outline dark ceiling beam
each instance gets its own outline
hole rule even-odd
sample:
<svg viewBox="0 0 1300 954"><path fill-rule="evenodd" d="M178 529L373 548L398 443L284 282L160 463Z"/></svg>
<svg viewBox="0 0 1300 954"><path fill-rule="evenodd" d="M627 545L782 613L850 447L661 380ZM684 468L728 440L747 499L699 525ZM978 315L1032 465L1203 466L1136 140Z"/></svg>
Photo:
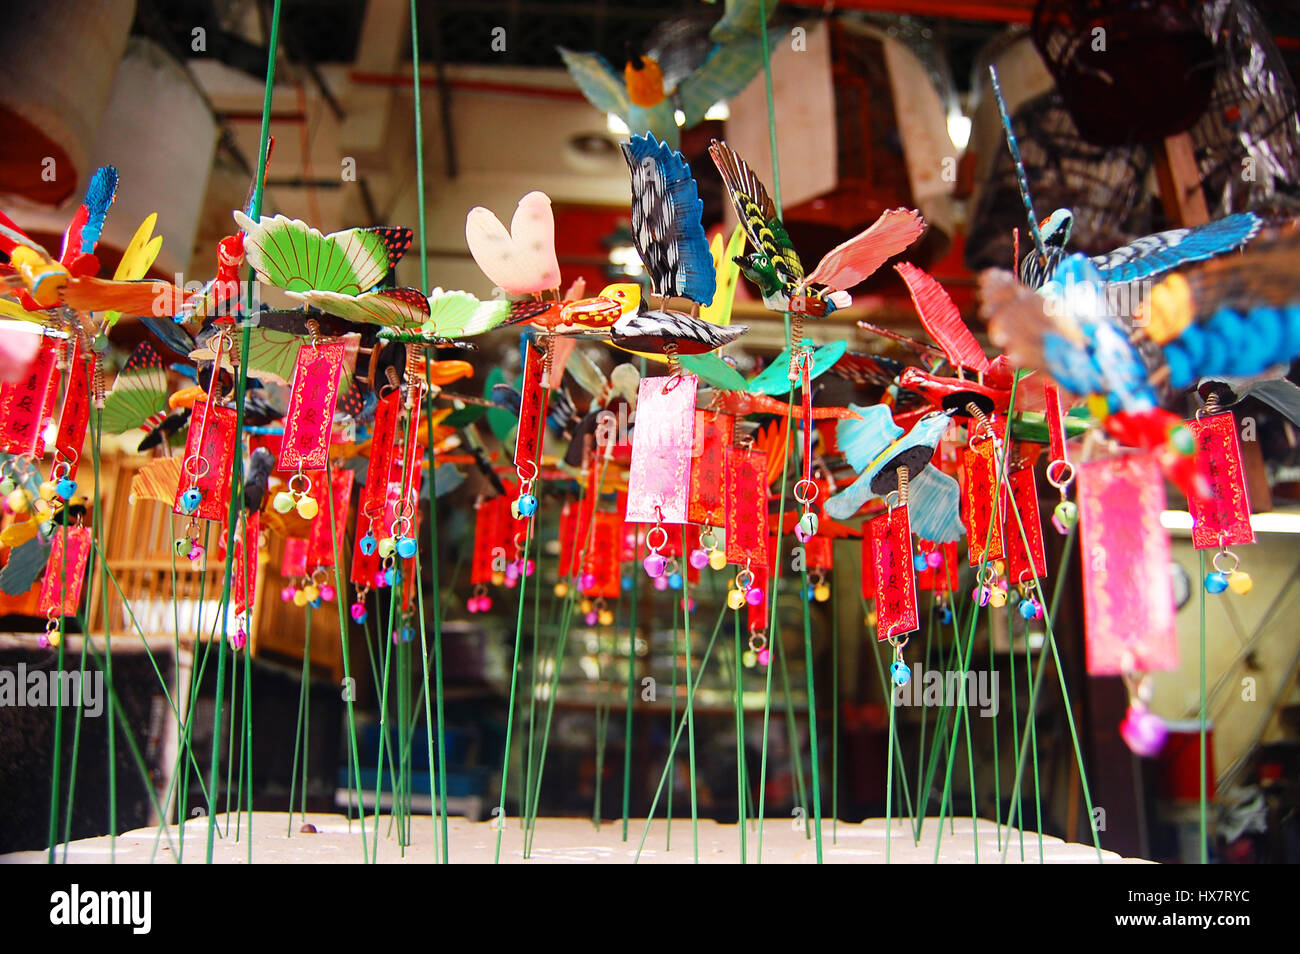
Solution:
<svg viewBox="0 0 1300 954"><path fill-rule="evenodd" d="M962 0L833 0L831 7L833 11L858 11L872 13L885 13L926 17L1017 24L1029 24L1038 0L977 0L973 3ZM805 7L823 11L827 9L826 0L783 0L783 6Z"/></svg>

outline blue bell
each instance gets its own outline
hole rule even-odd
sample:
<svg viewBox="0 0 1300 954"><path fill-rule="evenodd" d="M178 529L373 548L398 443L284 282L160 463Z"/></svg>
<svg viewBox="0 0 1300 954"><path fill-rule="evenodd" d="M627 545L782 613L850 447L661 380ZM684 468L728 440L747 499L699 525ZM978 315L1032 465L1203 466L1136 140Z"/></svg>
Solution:
<svg viewBox="0 0 1300 954"><path fill-rule="evenodd" d="M202 493L196 488L190 488L181 495L180 503L182 512L187 515L193 514L198 508L202 500Z"/></svg>
<svg viewBox="0 0 1300 954"><path fill-rule="evenodd" d="M620 584L623 591L630 591L633 587L633 579L629 576L625 576L621 578Z"/></svg>
<svg viewBox="0 0 1300 954"><path fill-rule="evenodd" d="M77 488L77 483L70 478L64 477L57 482L56 489L56 494L66 502L76 494Z"/></svg>
<svg viewBox="0 0 1300 954"><path fill-rule="evenodd" d="M318 608L322 605L322 601L320 597L316 597L318 598L309 601L309 606L312 608Z"/></svg>
<svg viewBox="0 0 1300 954"><path fill-rule="evenodd" d="M536 512L537 506L537 501L535 496L531 494L522 494L517 501L517 509L521 517L530 517Z"/></svg>
<svg viewBox="0 0 1300 954"><path fill-rule="evenodd" d="M941 623L946 625L952 622L953 616L951 608L945 604L939 608L939 618Z"/></svg>
<svg viewBox="0 0 1300 954"><path fill-rule="evenodd" d="M683 582L682 573L675 572L668 575L668 586L674 590L682 589Z"/></svg>
<svg viewBox="0 0 1300 954"><path fill-rule="evenodd" d="M1206 575L1204 582L1204 587L1206 591L1212 594L1218 594L1224 592L1228 586L1228 579L1225 573L1214 571Z"/></svg>
<svg viewBox="0 0 1300 954"><path fill-rule="evenodd" d="M389 567L384 571L386 580L389 586L393 586L401 582L402 577L400 571L395 567Z"/></svg>
<svg viewBox="0 0 1300 954"><path fill-rule="evenodd" d="M363 555L368 556L374 554L378 543L372 532L368 532L359 542L359 549Z"/></svg>
<svg viewBox="0 0 1300 954"><path fill-rule="evenodd" d="M907 684L911 678L910 668L903 662L897 660L891 664L890 669L891 679L896 686L902 686Z"/></svg>
<svg viewBox="0 0 1300 954"><path fill-rule="evenodd" d="M917 572L922 572L928 569L928 563L925 555L919 553L914 555L912 560L914 569Z"/></svg>
<svg viewBox="0 0 1300 954"><path fill-rule="evenodd" d="M415 556L418 550L418 546L417 542L414 538L404 536L397 539L396 550L398 556L404 559L409 559Z"/></svg>
<svg viewBox="0 0 1300 954"><path fill-rule="evenodd" d="M1019 612L1022 617L1027 620L1035 619L1037 612L1037 608L1033 599L1024 599L1019 602L1018 607Z"/></svg>
<svg viewBox="0 0 1300 954"><path fill-rule="evenodd" d="M409 627L403 627L401 631L401 640L408 643L412 642L415 636L415 632L413 628L408 626Z"/></svg>

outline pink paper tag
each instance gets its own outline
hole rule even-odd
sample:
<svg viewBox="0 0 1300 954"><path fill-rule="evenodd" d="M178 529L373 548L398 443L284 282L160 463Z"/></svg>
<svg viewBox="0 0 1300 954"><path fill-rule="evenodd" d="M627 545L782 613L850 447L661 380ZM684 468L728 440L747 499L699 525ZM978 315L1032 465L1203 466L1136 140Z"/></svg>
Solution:
<svg viewBox="0 0 1300 954"><path fill-rule="evenodd" d="M1255 543L1255 536L1250 519L1250 507L1234 413L1228 412L1188 421L1187 425L1195 437L1197 463L1210 488L1209 498L1203 498L1195 494L1189 499L1189 509L1193 518L1192 541L1196 549Z"/></svg>
<svg viewBox="0 0 1300 954"><path fill-rule="evenodd" d="M173 513L186 516L180 502L182 495L192 487L201 491L200 503L192 515L198 518L219 521L223 526L228 518L234 465L236 414L235 409L198 402L193 407Z"/></svg>
<svg viewBox="0 0 1300 954"><path fill-rule="evenodd" d="M917 629L919 624L912 553L910 523L907 506L899 506L869 522L875 590L878 640L904 635Z"/></svg>
<svg viewBox="0 0 1300 954"><path fill-rule="evenodd" d="M45 448L44 434L52 380L56 368L57 348L48 338L42 345L20 380L0 386L0 450L12 454L30 454L38 458L43 456Z"/></svg>
<svg viewBox="0 0 1300 954"><path fill-rule="evenodd" d="M529 461L539 468L540 447L539 438L546 412L547 394L543 386L544 355L534 347L527 347L521 395L521 405L514 458L517 468ZM525 467L522 474L525 478L536 476Z"/></svg>
<svg viewBox="0 0 1300 954"><path fill-rule="evenodd" d="M53 534L51 554L46 569L39 600L39 613L44 616L75 616L80 602L84 579L84 573L92 543L90 531L84 527L69 527L66 531L66 548L63 528L56 528Z"/></svg>
<svg viewBox="0 0 1300 954"><path fill-rule="evenodd" d="M766 534L767 520L766 454L762 451L742 448L727 448L724 465L726 473L725 546L728 564L764 565L768 563Z"/></svg>
<svg viewBox="0 0 1300 954"><path fill-rule="evenodd" d="M1040 580L1046 578L1047 570L1034 470L1030 467L1024 467L1008 475L1012 498L1020 519L1018 524L1015 514L1008 513L1003 521L1006 538L1007 566L1008 579L1013 584L1032 582L1035 573ZM1024 540L1021 536L1021 524L1024 531ZM1028 553L1025 548L1025 540L1028 540Z"/></svg>
<svg viewBox="0 0 1300 954"><path fill-rule="evenodd" d="M627 522L679 524L687 522L687 516L694 435L696 394L698 381L692 374L643 378L640 383L628 483Z"/></svg>
<svg viewBox="0 0 1300 954"><path fill-rule="evenodd" d="M319 470L326 466L339 379L346 349L345 342L326 342L301 347L298 353L291 395L284 420L285 429L281 441L278 467L284 470Z"/></svg>
<svg viewBox="0 0 1300 954"><path fill-rule="evenodd" d="M1114 675L1129 671L1171 670L1177 667L1178 651L1168 537L1159 520L1166 503L1162 471L1152 455L1141 453L1078 464L1078 498L1085 611L1086 664L1089 675Z"/></svg>

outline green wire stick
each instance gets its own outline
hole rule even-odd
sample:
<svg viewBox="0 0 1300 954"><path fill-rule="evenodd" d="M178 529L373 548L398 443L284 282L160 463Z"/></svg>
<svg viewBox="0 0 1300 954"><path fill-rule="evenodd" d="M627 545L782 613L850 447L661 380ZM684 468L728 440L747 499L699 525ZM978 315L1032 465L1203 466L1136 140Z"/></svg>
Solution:
<svg viewBox="0 0 1300 954"><path fill-rule="evenodd" d="M690 624L691 609L689 572L683 574L682 599L684 620L686 700L686 711L688 738L689 778L692 828L693 858L695 864L699 863L698 813L694 713L693 700L695 683L692 678L692 654ZM682 549L683 559L688 558L685 525L682 526Z"/></svg>
<svg viewBox="0 0 1300 954"><path fill-rule="evenodd" d="M839 651L838 602L838 586L832 588L832 605L831 609L832 629L831 637L832 643L832 767L832 846L837 844L839 777L838 767L839 763L839 669L838 661Z"/></svg>
<svg viewBox="0 0 1300 954"><path fill-rule="evenodd" d="M674 602L673 612L671 659L670 728L676 725L677 658L678 648L677 643L679 620L679 607ZM670 781L668 786L666 808L666 851L671 851L671 842L673 797L677 779L675 749L669 751L668 760L670 768Z"/></svg>
<svg viewBox="0 0 1300 954"><path fill-rule="evenodd" d="M1045 618L1045 630L1057 673L1065 713L1078 769L1094 846L1100 864L1104 861L1096 826L1092 800L1077 730L1064 673L1054 635L1053 625L1054 615L1050 615ZM1005 468L1003 468L999 484L1006 487L1011 504L1010 510L1015 519L1025 552L1029 552L1027 537L1019 511L1009 490ZM1036 711L1038 684L1041 674L1041 665L1039 672L1035 674L1030 703L1030 713ZM1039 600L1043 600L1045 593L1036 571L1031 567L1035 591ZM1014 400L1015 381L1013 382L1012 395ZM1055 606L1056 593L1052 598Z"/></svg>
<svg viewBox="0 0 1300 954"><path fill-rule="evenodd" d="M292 821L294 802L299 775L299 759L303 741L304 712L308 702L308 692L311 624L312 615L311 608L307 606L305 616L305 631L297 720L295 732L294 751L291 773L291 786L289 795L286 837L292 834ZM306 784L306 771L303 775L304 789ZM305 793L304 795L304 821L305 819Z"/></svg>
<svg viewBox="0 0 1300 954"><path fill-rule="evenodd" d="M740 840L740 864L746 864L746 832L745 828L747 780L746 776L741 647L740 612L736 610L733 614L734 628L734 653L735 689L734 694L736 741L737 797L738 828Z"/></svg>
<svg viewBox="0 0 1300 954"><path fill-rule="evenodd" d="M653 820L657 806L668 777L668 765L666 761L648 813L639 844L634 857L634 863L638 863ZM697 690L707 666L728 608L724 604L720 609L709 641L701 658L700 666L694 677L693 685ZM684 718L678 725L670 746L670 751L676 748L688 720ZM688 714L693 703L693 696L688 691L687 708Z"/></svg>
<svg viewBox="0 0 1300 954"><path fill-rule="evenodd" d="M62 762L62 754L63 706L55 706L54 719L55 719L52 752L51 787L48 830L48 864L54 864L56 856L58 811L60 800L60 781ZM65 645L64 641L65 619L60 615L58 621L57 671L62 673L64 666ZM65 523L62 529L64 551L66 555L66 538L67 528ZM65 557L64 562L64 591L66 595L66 567L67 561ZM65 601L60 604L60 611L65 606Z"/></svg>
<svg viewBox="0 0 1300 954"><path fill-rule="evenodd" d="M818 865L823 862L819 757L814 679L814 666L811 631L809 598L807 592L807 571L806 565L802 572L802 582L804 590L802 597L804 625L804 639L808 713L810 732L810 770L812 785L816 855Z"/></svg>
<svg viewBox="0 0 1300 954"><path fill-rule="evenodd" d="M628 837L631 785L631 762L633 747L633 721L634 717L636 670L636 652L637 608L639 584L634 571L633 576L634 581L630 596L626 700L624 734L623 794L622 815L622 841L626 842ZM638 533L636 538L633 567L641 563L641 541ZM643 358L642 373L645 369L645 363Z"/></svg>
<svg viewBox="0 0 1300 954"><path fill-rule="evenodd" d="M1203 584L1200 588L1199 623L1199 672L1200 682L1199 705L1199 843L1200 863L1205 866L1208 862L1207 735L1206 656L1206 592ZM1205 550L1199 550L1200 578L1203 582L1207 576ZM1090 825L1096 834L1096 826L1089 805Z"/></svg>
<svg viewBox="0 0 1300 954"><path fill-rule="evenodd" d="M1015 658L1014 629L1010 629L1010 649L1009 656L1010 690L1012 706L1012 740L1020 738L1017 693L1017 682ZM1020 861L1024 862L1024 840L1023 825L1017 829L1017 836L1019 845ZM1026 638L1026 668L1030 667L1029 648L1028 641ZM1023 817L1023 802L1016 809L1017 817ZM999 798L998 804L999 824L999 831L1002 827L1001 820L1001 803ZM1013 755L1017 756L1015 768L1019 773L1018 750L1013 748ZM1032 695L1032 677L1029 681ZM1008 820L1010 817L1010 806L1008 806ZM1021 798L1018 792L1017 799Z"/></svg>
<svg viewBox="0 0 1300 954"><path fill-rule="evenodd" d="M1000 782L1001 776L998 746L997 706L995 704L990 721L993 746L994 795L997 846L1000 852L1002 839ZM1012 611L1009 606L1007 615L1008 623L1009 655L1014 655L1014 622L1012 618ZM990 626L988 639L989 659L989 669L991 674L996 672L996 664L993 641L993 634ZM933 617L933 607L931 607L931 617Z"/></svg>

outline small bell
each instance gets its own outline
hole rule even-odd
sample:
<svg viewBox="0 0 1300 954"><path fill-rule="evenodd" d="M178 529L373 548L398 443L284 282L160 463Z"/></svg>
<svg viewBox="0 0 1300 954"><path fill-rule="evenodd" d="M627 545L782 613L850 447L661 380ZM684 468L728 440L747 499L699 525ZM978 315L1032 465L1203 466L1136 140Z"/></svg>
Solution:
<svg viewBox="0 0 1300 954"><path fill-rule="evenodd" d="M272 500L272 508L277 512L281 514L286 514L294 508L294 498L292 494L286 491L279 491L274 496Z"/></svg>
<svg viewBox="0 0 1300 954"><path fill-rule="evenodd" d="M182 512L187 515L193 514L198 508L202 500L202 493L196 488L190 488L182 493L180 500L180 504Z"/></svg>
<svg viewBox="0 0 1300 954"><path fill-rule="evenodd" d="M396 551L398 556L404 559L409 559L414 557L418 550L418 546L417 542L414 538L404 536L397 539L396 546Z"/></svg>
<svg viewBox="0 0 1300 954"><path fill-rule="evenodd" d="M517 504L516 508L519 516L524 517L530 517L537 512L537 501L535 496L530 493L520 495L517 500Z"/></svg>
<svg viewBox="0 0 1300 954"><path fill-rule="evenodd" d="M305 495L297 500L296 509L300 517L306 520L311 520L315 518L319 511L319 505L313 497Z"/></svg>
<svg viewBox="0 0 1300 954"><path fill-rule="evenodd" d="M360 540L358 545L361 552L364 556L369 556L375 553L378 543L372 532L367 532Z"/></svg>

